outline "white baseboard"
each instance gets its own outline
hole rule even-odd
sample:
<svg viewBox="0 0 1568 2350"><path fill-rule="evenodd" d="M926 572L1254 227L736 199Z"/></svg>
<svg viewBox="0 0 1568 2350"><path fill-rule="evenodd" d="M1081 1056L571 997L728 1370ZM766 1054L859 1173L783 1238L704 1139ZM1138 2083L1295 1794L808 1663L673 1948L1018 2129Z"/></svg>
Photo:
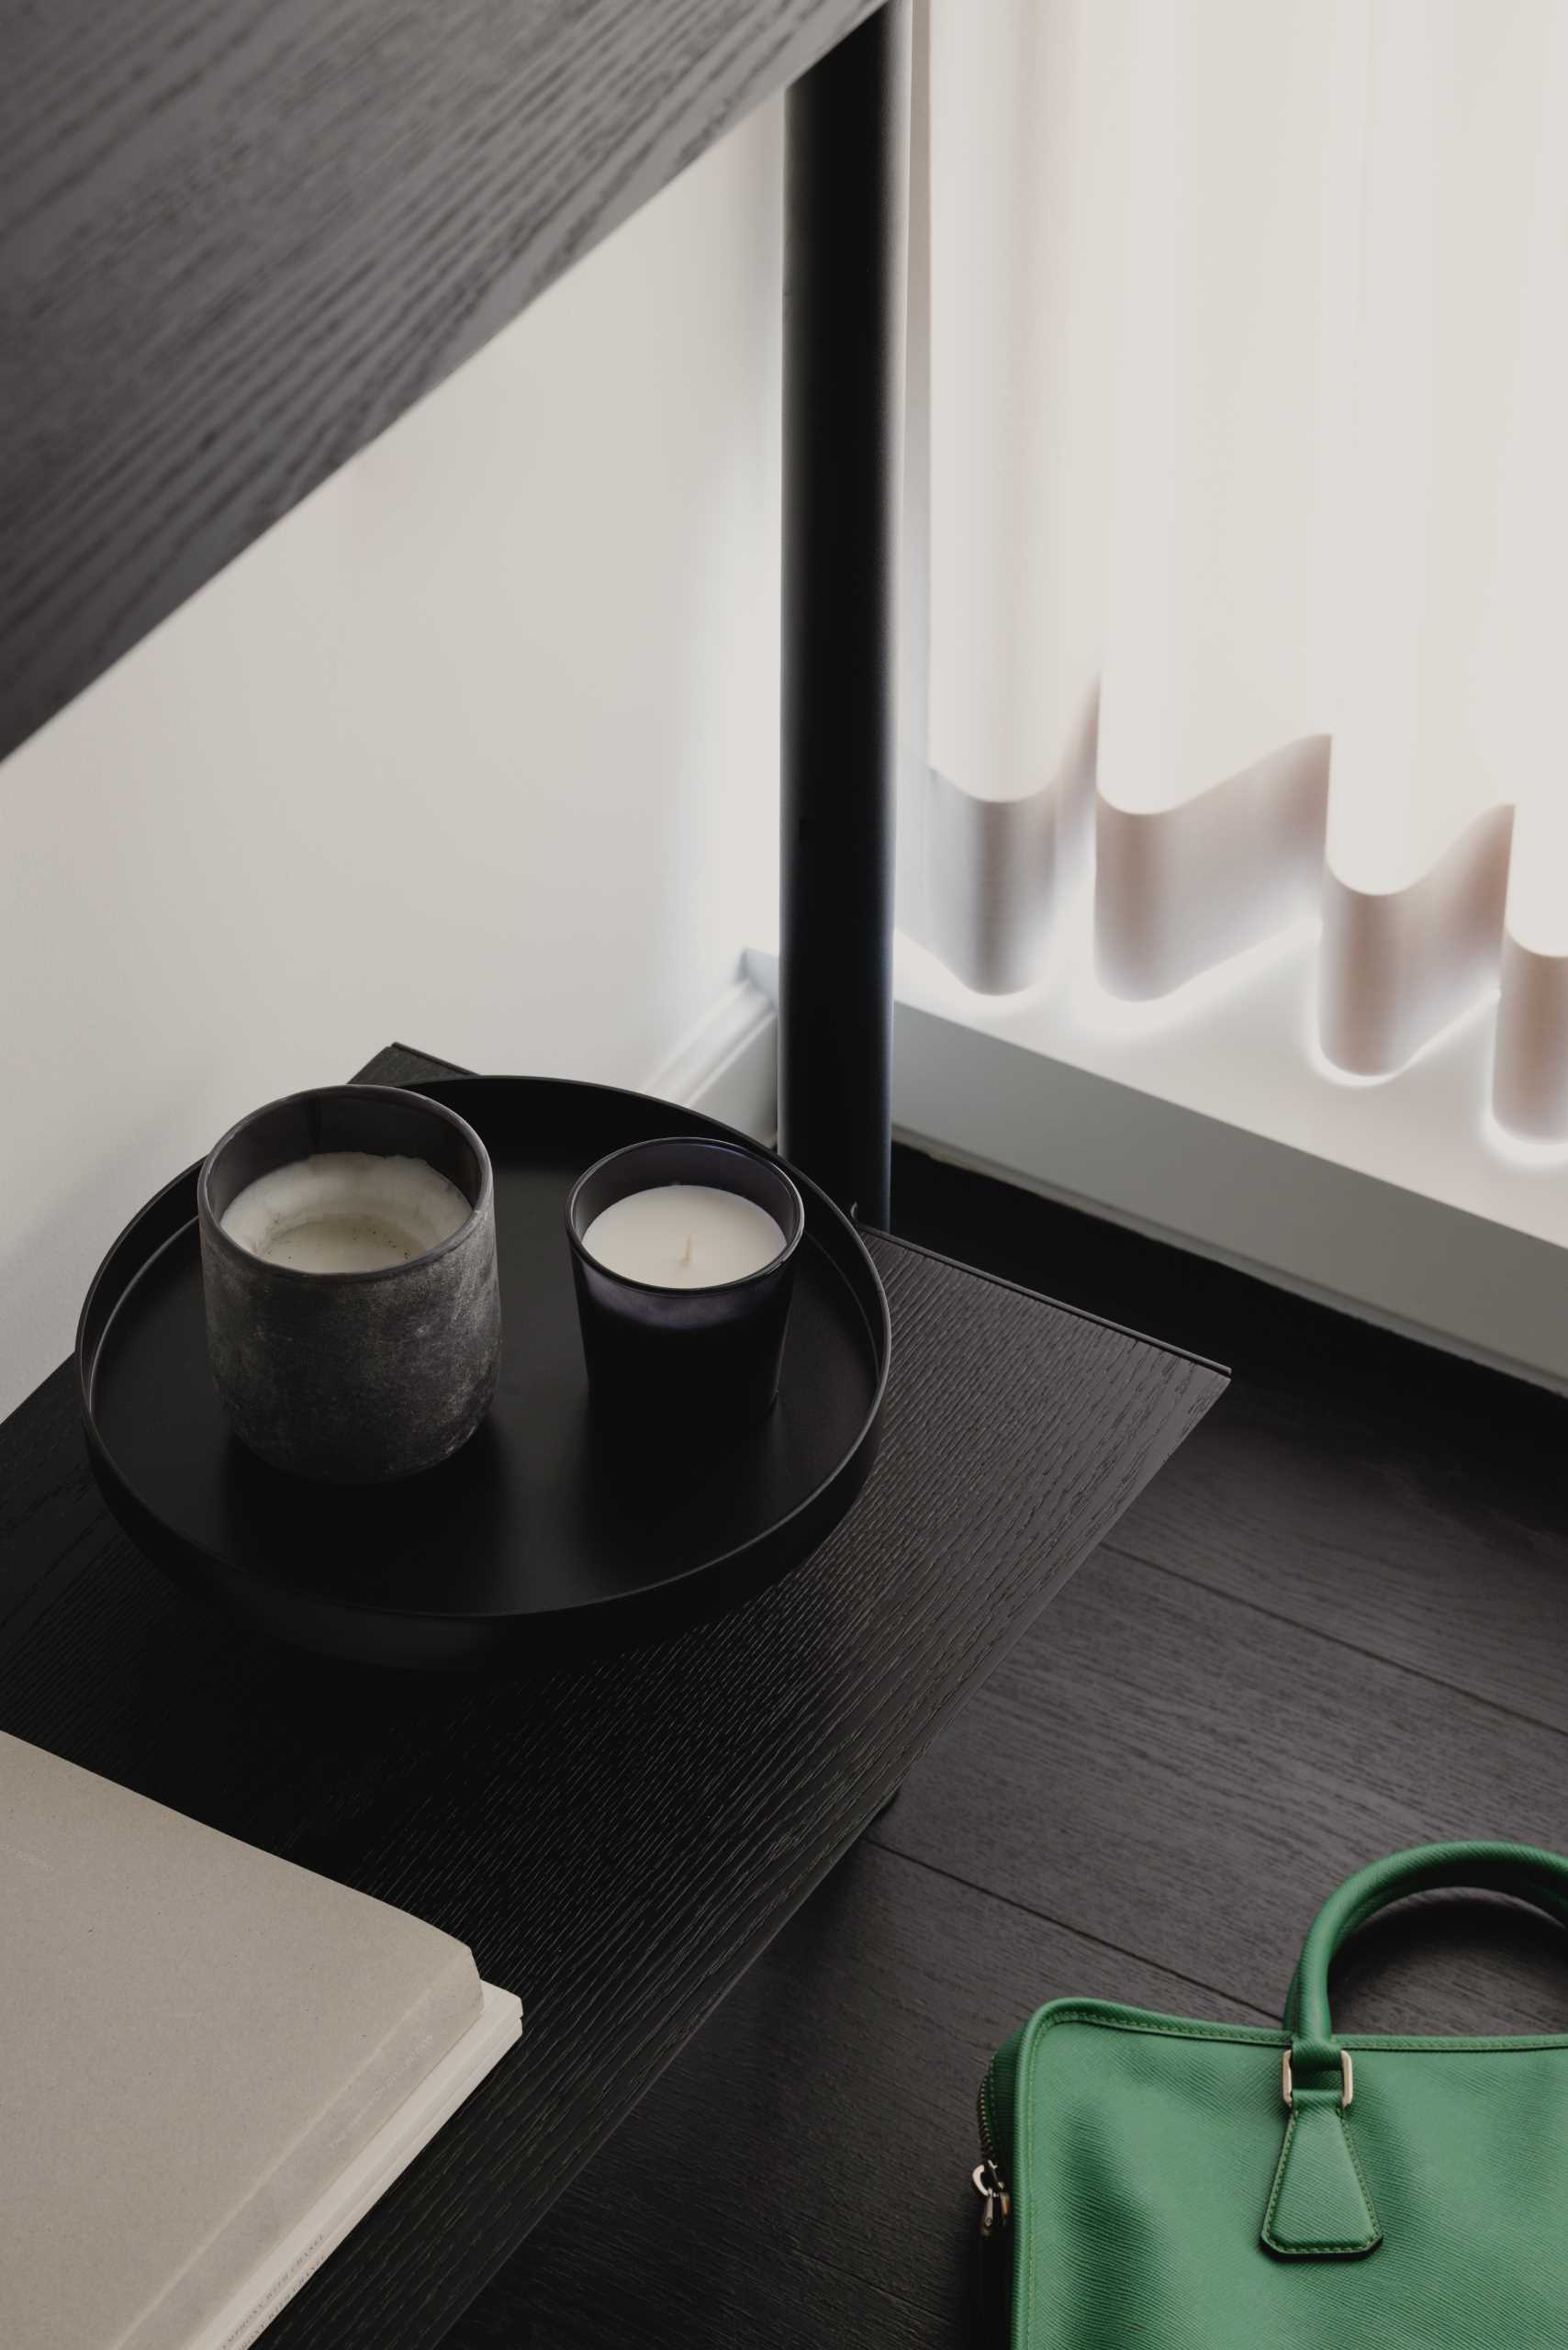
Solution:
<svg viewBox="0 0 1568 2350"><path fill-rule="evenodd" d="M1189 1249L1399 1333L1568 1393L1568 1259L1555 1244L967 1026L960 1021L901 1002L895 1019L893 1100L898 1137L940 1157ZM770 1003L777 999L777 957L754 950L745 957L748 976ZM759 1035L753 1043L758 1082L764 1046Z"/></svg>
<svg viewBox="0 0 1568 2350"><path fill-rule="evenodd" d="M743 977L715 1003L647 1082L645 1091L735 1126L759 1142L772 1142L777 1130L777 1013L773 1001L750 975Z"/></svg>

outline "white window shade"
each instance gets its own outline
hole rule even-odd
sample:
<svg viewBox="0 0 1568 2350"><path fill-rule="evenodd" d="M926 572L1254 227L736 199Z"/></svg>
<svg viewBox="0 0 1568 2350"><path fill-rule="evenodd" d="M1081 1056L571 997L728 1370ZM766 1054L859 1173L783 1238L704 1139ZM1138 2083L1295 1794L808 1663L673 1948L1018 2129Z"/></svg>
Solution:
<svg viewBox="0 0 1568 2350"><path fill-rule="evenodd" d="M1081 837L1095 838L1094 951L1101 984L1131 998L1161 997L1308 916L1318 918L1316 1036L1326 1068L1366 1080L1390 1076L1488 991L1497 992L1491 1107L1506 1130L1540 1139L1568 1138L1568 750L1561 676L1568 658L1568 9L1555 0L932 0L916 316L928 323L910 464L926 695L914 710L902 923L970 988L1002 993L1034 985L1046 968Z"/></svg>

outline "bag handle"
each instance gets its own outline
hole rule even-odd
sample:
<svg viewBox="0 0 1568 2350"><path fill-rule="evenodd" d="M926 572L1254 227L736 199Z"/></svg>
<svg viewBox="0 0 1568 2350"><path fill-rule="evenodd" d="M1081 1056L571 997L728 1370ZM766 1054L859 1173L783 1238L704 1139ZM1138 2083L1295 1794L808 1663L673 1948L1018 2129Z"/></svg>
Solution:
<svg viewBox="0 0 1568 2350"><path fill-rule="evenodd" d="M1333 2042L1328 1990L1328 1970L1340 1945L1383 1908L1414 1893L1447 1886L1501 1892L1529 1902L1568 1927L1568 1858L1540 1849L1510 1843L1477 1841L1437 1843L1408 1849L1372 1863L1345 1880L1322 1906L1308 1932L1285 2009L1283 2026L1298 2041L1321 2044Z"/></svg>
<svg viewBox="0 0 1568 2350"><path fill-rule="evenodd" d="M1498 1891L1525 1899L1568 1926L1568 1858L1525 1845L1458 1841L1413 1848L1376 1862L1350 1877L1326 1900L1310 1927L1288 1997L1283 2021L1292 2042L1283 2055L1281 2084L1289 2117L1263 2222L1262 2242L1271 2254L1289 2260L1358 2259L1376 2251L1383 2234L1350 2124L1355 2078L1350 2052L1334 2038L1327 1976L1337 1949L1380 1909L1409 1895L1446 1886Z"/></svg>

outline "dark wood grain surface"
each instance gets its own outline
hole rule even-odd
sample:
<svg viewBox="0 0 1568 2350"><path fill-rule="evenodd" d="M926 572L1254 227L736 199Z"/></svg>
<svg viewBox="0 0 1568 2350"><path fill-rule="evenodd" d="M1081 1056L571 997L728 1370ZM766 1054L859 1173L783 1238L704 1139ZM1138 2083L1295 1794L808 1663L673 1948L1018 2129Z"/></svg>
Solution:
<svg viewBox="0 0 1568 2350"><path fill-rule="evenodd" d="M799 74L875 4L871 0L0 0L0 757L443 376L749 108Z"/></svg>
<svg viewBox="0 0 1568 2350"><path fill-rule="evenodd" d="M963 2350L965 2326L975 2091L992 2049L1047 1993L1041 1986L1117 1987L1117 1996L1162 2009L1190 2005L1190 1986L1137 1959L1106 1960L1099 1947L987 1895L908 1863L867 1841L792 1922L570 2196L454 2331L448 2350L519 2350L519 2345L592 2344L640 2350L726 2344L768 2350ZM1217 2010L1249 2023L1273 2020L1234 2000Z"/></svg>
<svg viewBox="0 0 1568 2350"><path fill-rule="evenodd" d="M1348 1853L1369 1859L1424 1839L1434 1789L1441 1788L1441 1834L1455 1838L1495 1836L1557 1848L1568 1841L1568 1803L1560 1736L1254 1607L1240 1607L1155 1567L1108 1552L1075 1616L1069 1651L1047 1658L1028 1645L1005 1663L946 1742L940 1773L914 1774L878 1841L994 1890L1081 1933L1133 1951L1220 1995L1246 1994L1281 2007L1304 1932L1303 1902L1346 1874ZM1035 1791L1060 1780L1108 1720L1124 1725L1114 1774L1075 1774L1073 1806L1042 1814ZM1568 2008L1568 1971L1556 1986L1556 2016Z"/></svg>
<svg viewBox="0 0 1568 2350"><path fill-rule="evenodd" d="M1232 1389L1123 1518L1096 1556L912 1772L900 1796L455 2328L450 2350L953 2349L974 2341L966 2302L973 2233L974 2090L991 2048L1045 1998L1090 1993L1191 2015L1274 2021L1305 1924L1330 1883L1383 1849L1455 1832L1532 1837L1568 1851L1568 1751L1562 1712L1568 1628L1568 1404L1092 1219L902 1151L894 1169L900 1230L1230 1359ZM1515 1903L1437 1897L1379 1919L1335 1968L1335 2015L1350 2031L1503 2031L1568 2027L1568 1948L1560 1930Z"/></svg>
<svg viewBox="0 0 1568 2350"><path fill-rule="evenodd" d="M870 1241L892 1306L893 1368L878 1468L854 1512L812 1560L746 1608L655 1649L532 1677L433 1684L293 1659L181 1599L114 1529L84 1485L68 1390L58 1377L1 1432L0 1725L215 1824L415 1911L468 1941L485 1975L522 1996L524 2041L267 2334L268 2350L418 2350L436 2341L880 1808L927 1743L1206 1409L1224 1382L1211 1368L879 1235ZM392 1052L364 1074L406 1080L444 1066ZM801 2011L797 2063L813 2065L811 2015Z"/></svg>

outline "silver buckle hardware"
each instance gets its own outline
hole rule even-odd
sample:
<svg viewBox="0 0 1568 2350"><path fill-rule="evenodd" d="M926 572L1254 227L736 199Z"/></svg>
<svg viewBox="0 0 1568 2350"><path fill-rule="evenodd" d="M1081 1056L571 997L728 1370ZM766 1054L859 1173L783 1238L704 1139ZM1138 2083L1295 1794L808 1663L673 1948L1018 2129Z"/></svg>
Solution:
<svg viewBox="0 0 1568 2350"><path fill-rule="evenodd" d="M1353 2101L1354 2079L1351 2052L1342 2045L1339 2051L1342 2086L1339 2110L1348 2111ZM1291 2049L1287 2047L1282 2055L1282 2092L1283 2101L1288 2109L1294 2106L1291 2056Z"/></svg>

